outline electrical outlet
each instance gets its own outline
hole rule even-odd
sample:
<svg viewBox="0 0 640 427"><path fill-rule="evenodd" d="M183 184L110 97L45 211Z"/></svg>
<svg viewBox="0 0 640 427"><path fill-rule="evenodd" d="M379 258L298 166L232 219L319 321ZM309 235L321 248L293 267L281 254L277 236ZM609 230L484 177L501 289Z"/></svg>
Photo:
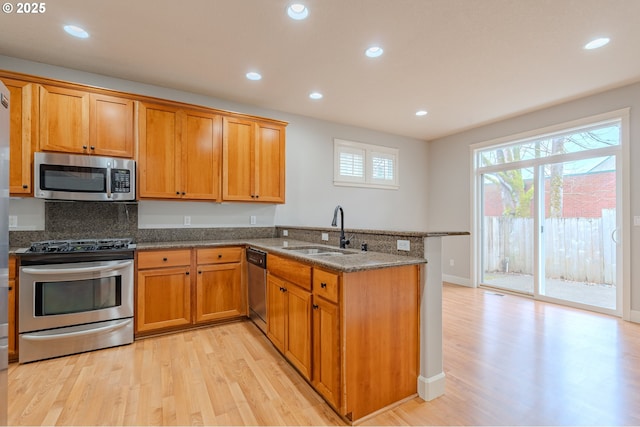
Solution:
<svg viewBox="0 0 640 427"><path fill-rule="evenodd" d="M288 235L288 230L283 230L282 232L282 236L285 237L289 236Z"/></svg>
<svg viewBox="0 0 640 427"><path fill-rule="evenodd" d="M410 251L410 241L408 240L397 240L397 250L406 251Z"/></svg>
<svg viewBox="0 0 640 427"><path fill-rule="evenodd" d="M634 216L634 226L640 226L640 216Z"/></svg>
<svg viewBox="0 0 640 427"><path fill-rule="evenodd" d="M329 240L329 236L328 233L323 232L321 235L321 239L324 241L328 241Z"/></svg>
<svg viewBox="0 0 640 427"><path fill-rule="evenodd" d="M250 223L251 225L255 225L256 223L256 217L255 215L251 215L250 218Z"/></svg>
<svg viewBox="0 0 640 427"><path fill-rule="evenodd" d="M18 225L18 220L17 216L13 215L10 215L9 218L8 228L16 228Z"/></svg>
<svg viewBox="0 0 640 427"><path fill-rule="evenodd" d="M449 265L452 266L456 265L455 264L454 259L450 259L449 261Z"/></svg>
<svg viewBox="0 0 640 427"><path fill-rule="evenodd" d="M191 217L189 216L184 216L184 225L187 226L191 225Z"/></svg>

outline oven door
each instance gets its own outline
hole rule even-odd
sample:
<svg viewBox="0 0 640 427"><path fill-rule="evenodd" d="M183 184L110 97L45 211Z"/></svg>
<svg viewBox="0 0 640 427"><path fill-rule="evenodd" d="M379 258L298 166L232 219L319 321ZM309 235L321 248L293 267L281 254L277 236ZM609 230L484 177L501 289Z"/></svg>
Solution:
<svg viewBox="0 0 640 427"><path fill-rule="evenodd" d="M98 261L48 265L24 266L20 268L19 317L19 333L29 332L124 318L133 317L133 260L118 260L116 261Z"/></svg>

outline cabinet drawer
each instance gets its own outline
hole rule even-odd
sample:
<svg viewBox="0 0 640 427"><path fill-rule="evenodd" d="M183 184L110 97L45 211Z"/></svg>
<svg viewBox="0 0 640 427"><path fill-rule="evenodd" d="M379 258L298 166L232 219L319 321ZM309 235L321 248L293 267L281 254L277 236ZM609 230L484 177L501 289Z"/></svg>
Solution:
<svg viewBox="0 0 640 427"><path fill-rule="evenodd" d="M311 266L289 259L269 254L267 261L267 268L270 273L295 284L307 290L311 291Z"/></svg>
<svg viewBox="0 0 640 427"><path fill-rule="evenodd" d="M338 290L339 282L339 275L334 273L328 272L320 269L314 268L313 275L313 293L333 302L338 302L339 288Z"/></svg>
<svg viewBox="0 0 640 427"><path fill-rule="evenodd" d="M191 251L188 249L182 249L178 250L148 251L142 251L138 253L138 269L142 269L162 267L185 266L189 266L191 263Z"/></svg>
<svg viewBox="0 0 640 427"><path fill-rule="evenodd" d="M10 255L8 259L8 268L9 270L8 275L9 273L8 279L11 280L16 278L16 257L12 255Z"/></svg>
<svg viewBox="0 0 640 427"><path fill-rule="evenodd" d="M206 264L233 263L242 261L242 256L244 252L244 248L240 247L223 247L219 248L213 248L197 249L197 265Z"/></svg>

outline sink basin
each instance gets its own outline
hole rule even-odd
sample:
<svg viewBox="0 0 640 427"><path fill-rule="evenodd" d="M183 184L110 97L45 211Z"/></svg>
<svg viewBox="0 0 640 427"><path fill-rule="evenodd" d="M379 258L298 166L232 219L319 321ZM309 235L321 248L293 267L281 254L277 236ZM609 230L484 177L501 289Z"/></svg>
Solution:
<svg viewBox="0 0 640 427"><path fill-rule="evenodd" d="M345 255L353 254L356 252L347 251L340 249L331 247L321 246L298 246L296 247L283 247L283 249L303 255L316 256L322 256Z"/></svg>

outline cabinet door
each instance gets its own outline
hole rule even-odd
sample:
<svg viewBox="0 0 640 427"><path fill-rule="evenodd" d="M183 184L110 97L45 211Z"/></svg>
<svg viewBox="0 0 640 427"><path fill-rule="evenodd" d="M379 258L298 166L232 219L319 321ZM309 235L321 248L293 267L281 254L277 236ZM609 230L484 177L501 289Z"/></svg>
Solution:
<svg viewBox="0 0 640 427"><path fill-rule="evenodd" d="M255 123L251 121L230 117L223 117L223 170L222 177L223 199L227 200L248 201L255 200L254 177L254 149Z"/></svg>
<svg viewBox="0 0 640 427"><path fill-rule="evenodd" d="M286 307L286 286L285 282L275 276L267 275L267 336L271 341L281 352L285 352L286 316L287 316Z"/></svg>
<svg viewBox="0 0 640 427"><path fill-rule="evenodd" d="M285 347L285 355L289 360L301 373L307 379L311 379L311 294L307 291L294 285L289 284L286 288L287 300L286 342Z"/></svg>
<svg viewBox="0 0 640 427"><path fill-rule="evenodd" d="M133 125L134 105L134 101L127 99L98 94L90 94L90 144L88 152L91 154L119 157L133 157L133 148L134 130Z"/></svg>
<svg viewBox="0 0 640 427"><path fill-rule="evenodd" d="M339 306L314 295L313 316L313 375L312 382L317 391L321 394L336 408L340 408L340 384L341 378L339 310Z"/></svg>
<svg viewBox="0 0 640 427"><path fill-rule="evenodd" d="M259 201L277 203L284 203L285 199L285 130L284 126L272 125L264 123L259 123L257 128L256 141L256 167L255 200Z"/></svg>
<svg viewBox="0 0 640 427"><path fill-rule="evenodd" d="M136 332L144 332L159 329L191 324L191 292L189 268L187 267L139 270L137 278Z"/></svg>
<svg viewBox="0 0 640 427"><path fill-rule="evenodd" d="M139 198L181 198L181 192L180 169L181 165L180 138L180 119L178 110L172 107L140 103L139 116L139 157L138 161L139 175Z"/></svg>
<svg viewBox="0 0 640 427"><path fill-rule="evenodd" d="M8 309L8 353L9 359L15 358L16 354L16 310L15 300L16 290L16 280L8 280L8 297L7 301Z"/></svg>
<svg viewBox="0 0 640 427"><path fill-rule="evenodd" d="M245 304L242 291L242 263L230 263L232 264L200 265L197 268L196 293L196 323L205 322L220 319L231 318L246 315Z"/></svg>
<svg viewBox="0 0 640 427"><path fill-rule="evenodd" d="M220 200L220 166L222 139L222 120L220 116L192 111L186 111L183 120L182 142L183 186L181 190L186 193L183 198L193 199Z"/></svg>
<svg viewBox="0 0 640 427"><path fill-rule="evenodd" d="M40 86L39 91L40 98L39 127L39 146L41 151L51 151L75 153L84 153L89 147L89 94L82 91L52 86Z"/></svg>
<svg viewBox="0 0 640 427"><path fill-rule="evenodd" d="M37 109L37 86L31 83L8 79L2 79L10 94L10 125L9 130L10 150L9 183L11 195L23 196L32 194L32 155L37 136L36 131Z"/></svg>

